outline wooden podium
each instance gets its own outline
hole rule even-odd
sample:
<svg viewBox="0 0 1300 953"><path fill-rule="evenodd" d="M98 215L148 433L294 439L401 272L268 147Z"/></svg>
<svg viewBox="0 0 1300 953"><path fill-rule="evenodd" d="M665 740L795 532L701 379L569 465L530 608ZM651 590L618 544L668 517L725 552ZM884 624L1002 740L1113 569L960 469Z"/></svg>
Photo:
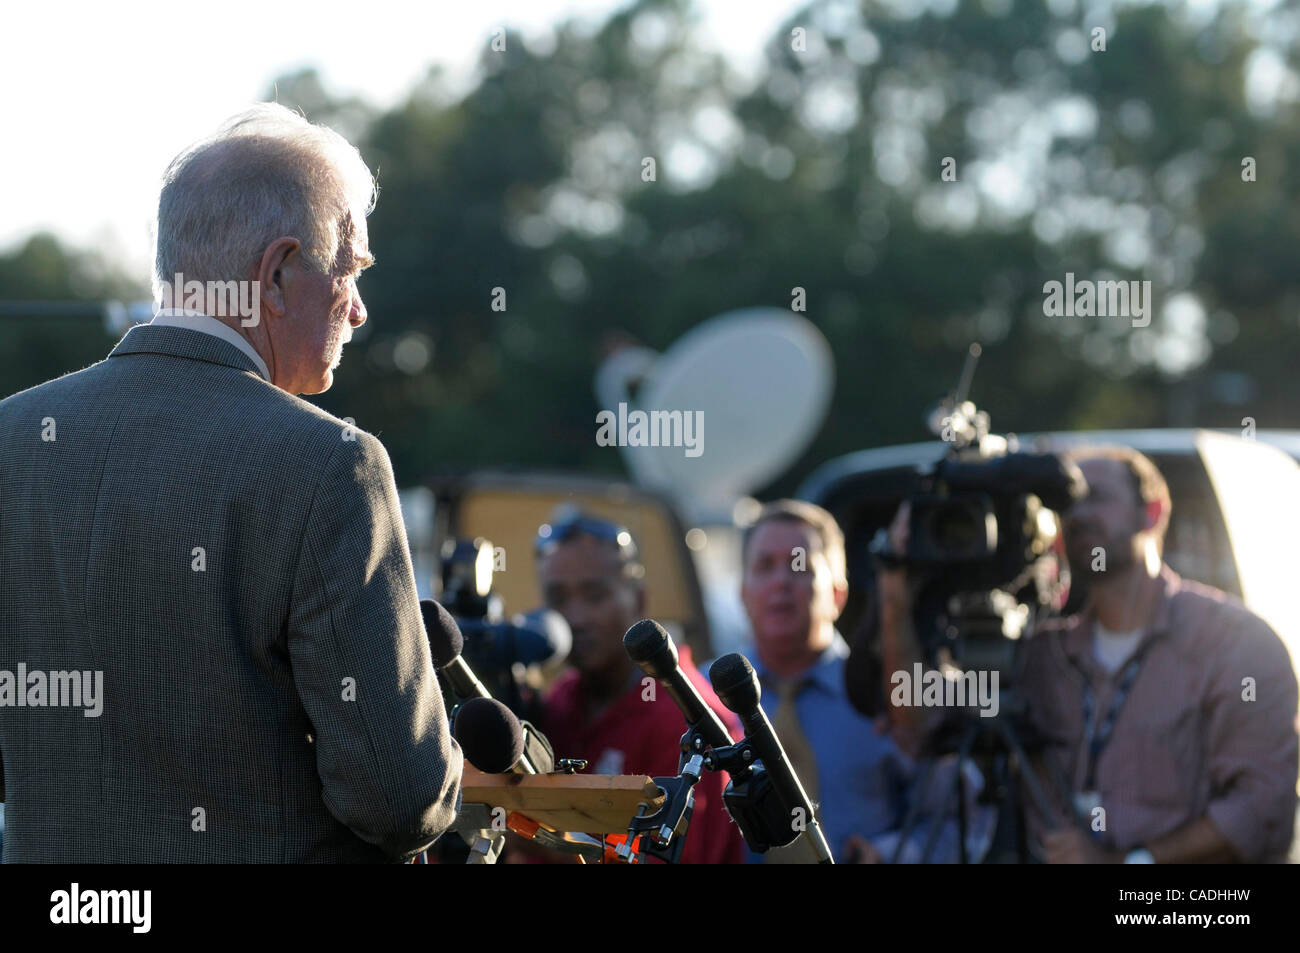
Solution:
<svg viewBox="0 0 1300 953"><path fill-rule="evenodd" d="M549 774L545 775L484 774L466 763L462 779L462 804L479 804L503 808L509 813L519 813L554 831L579 832L596 835L627 832L629 824L644 803L644 813L651 814L663 807L664 795L649 777L632 775Z"/></svg>

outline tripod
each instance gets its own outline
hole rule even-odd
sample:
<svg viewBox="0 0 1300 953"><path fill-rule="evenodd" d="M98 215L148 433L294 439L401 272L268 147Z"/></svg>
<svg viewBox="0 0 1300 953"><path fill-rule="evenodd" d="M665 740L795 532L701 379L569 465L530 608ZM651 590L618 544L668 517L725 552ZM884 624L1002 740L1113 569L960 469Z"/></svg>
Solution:
<svg viewBox="0 0 1300 953"><path fill-rule="evenodd" d="M943 798L941 809L928 832L919 862L929 863L954 793L957 799L958 847L959 864L970 864L968 837L971 824L964 766L970 760L980 768L986 780L985 790L997 808L997 822L985 862L1003 863L1012 858L1023 864L1030 860L1022 792L1026 793L1043 818L1055 814L1047 791L1030 761L1017 724L1023 720L1022 706L1014 698L1004 699L1004 709L1010 712L987 718L972 710L963 710L956 746L940 742L930 751L915 796L909 805L890 863L898 863L918 822L922 806L929 798L938 756L955 752L958 758L954 790ZM1062 804L1071 805L1068 788L1055 763L1049 758L1050 781Z"/></svg>

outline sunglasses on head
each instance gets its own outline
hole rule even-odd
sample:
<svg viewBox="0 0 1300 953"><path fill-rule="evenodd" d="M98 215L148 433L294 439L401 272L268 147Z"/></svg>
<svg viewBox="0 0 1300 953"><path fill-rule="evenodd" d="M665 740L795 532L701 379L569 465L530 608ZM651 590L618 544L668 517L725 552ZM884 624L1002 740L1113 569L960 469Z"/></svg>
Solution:
<svg viewBox="0 0 1300 953"><path fill-rule="evenodd" d="M536 551L539 556L547 549L581 534L617 544L625 556L635 556L636 550L630 532L624 527L609 521L580 514L576 514L553 522L544 523L539 529L536 541Z"/></svg>

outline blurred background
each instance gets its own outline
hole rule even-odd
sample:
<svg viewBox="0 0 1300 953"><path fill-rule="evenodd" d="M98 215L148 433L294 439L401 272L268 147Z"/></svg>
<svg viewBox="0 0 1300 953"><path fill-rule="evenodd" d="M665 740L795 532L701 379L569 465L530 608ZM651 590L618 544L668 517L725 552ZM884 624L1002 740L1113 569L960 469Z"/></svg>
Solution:
<svg viewBox="0 0 1300 953"><path fill-rule="evenodd" d="M216 21L160 5L130 15L90 8L67 20L20 9L6 62L5 211L0 220L0 394L6 395L102 358L126 327L109 302L147 301L152 215L159 175L171 156L252 100L275 99L354 138L383 188L369 227L378 265L361 284L371 317L320 405L382 436L401 480L412 482L444 465L514 464L622 472L618 452L593 443L594 372L608 350L629 339L660 350L712 314L752 304L790 308L793 287L806 289L806 316L830 342L837 374L833 404L806 452L766 489L790 490L822 459L861 447L919 438L923 410L954 383L971 339L986 347L973 395L1003 430L1097 427L1297 425L1300 376L1294 373L1300 302L1294 257L1300 245L1300 9L1256 2L1101 3L1033 0L764 3L659 1L580 4L537 1L477 14L413 14L406 5L318 6L290 16L235 2ZM1066 274L1153 281L1152 326L1141 331L1110 320L1044 318L1042 284ZM943 158L955 158L956 181L940 181ZM656 181L643 180L643 157L656 158ZM506 311L492 310L494 287L506 289ZM1092 50L1094 28L1106 30L1106 51ZM1243 181L1243 158L1256 160L1254 181Z"/></svg>

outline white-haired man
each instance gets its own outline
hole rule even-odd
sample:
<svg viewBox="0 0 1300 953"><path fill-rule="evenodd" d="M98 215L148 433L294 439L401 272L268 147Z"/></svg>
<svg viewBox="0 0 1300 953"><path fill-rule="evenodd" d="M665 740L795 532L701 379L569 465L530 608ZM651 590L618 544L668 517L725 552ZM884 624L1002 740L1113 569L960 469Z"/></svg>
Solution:
<svg viewBox="0 0 1300 953"><path fill-rule="evenodd" d="M0 695L0 786L6 805L5 861L373 861L409 859L450 826L459 798L462 754L450 736L426 641L391 466L380 441L297 397L326 391L352 329L367 320L355 278L371 262L365 220L375 198L375 182L357 150L335 133L275 105L263 104L229 121L218 133L181 153L166 170L158 210L155 288L164 306L150 324L131 329L106 360L0 401ZM45 691L59 673L85 674L79 700Z"/></svg>

